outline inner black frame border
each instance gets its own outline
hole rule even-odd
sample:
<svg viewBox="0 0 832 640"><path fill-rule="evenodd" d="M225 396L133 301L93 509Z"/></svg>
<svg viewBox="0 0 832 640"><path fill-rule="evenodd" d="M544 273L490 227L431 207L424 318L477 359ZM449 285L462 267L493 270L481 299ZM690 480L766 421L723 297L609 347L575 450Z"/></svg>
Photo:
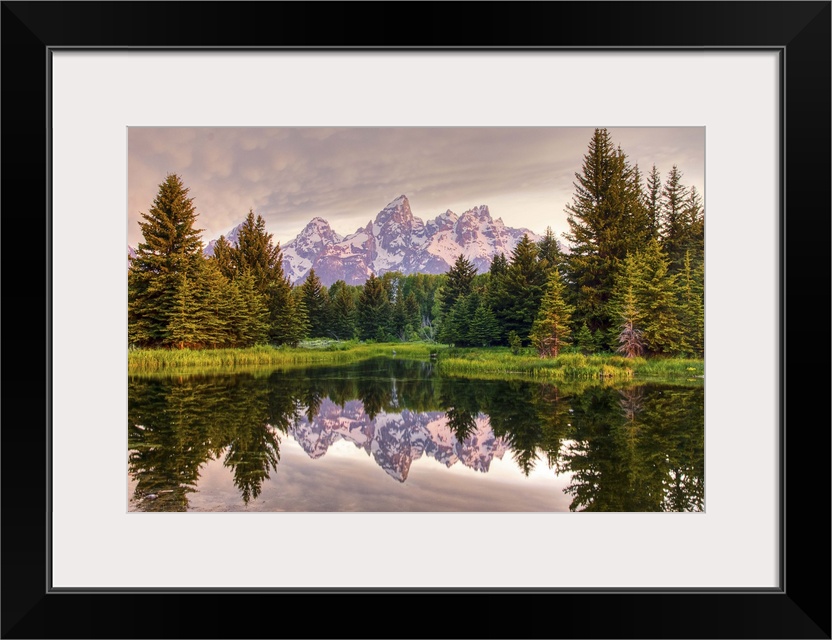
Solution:
<svg viewBox="0 0 832 640"><path fill-rule="evenodd" d="M418 611L452 597L462 616L441 630L450 637L830 638L830 455L829 406L815 400L829 397L829 364L817 362L819 347L829 347L830 225L830 2L594 2L468 3L459 6L465 22L449 15L449 3L398 3L399 11L383 3L159 2L1 2L2 85L2 243L4 322L3 388L0 508L2 515L0 632L3 638L104 637L254 637L278 635L295 626L276 617L288 607L332 605L345 606L416 605ZM51 323L51 232L51 114L49 103L51 52L64 49L105 50L429 50L767 50L779 52L781 88L780 345L780 364L781 524L780 589L357 589L53 590L47 549L50 535ZM305 637L431 637L432 622L423 620L401 634L373 623L368 613L366 623L350 616L319 616ZM786 404L786 380L789 369L802 386ZM469 607L488 607L473 622ZM786 422L791 422L792 446L787 449ZM42 410L44 425L30 418Z"/></svg>

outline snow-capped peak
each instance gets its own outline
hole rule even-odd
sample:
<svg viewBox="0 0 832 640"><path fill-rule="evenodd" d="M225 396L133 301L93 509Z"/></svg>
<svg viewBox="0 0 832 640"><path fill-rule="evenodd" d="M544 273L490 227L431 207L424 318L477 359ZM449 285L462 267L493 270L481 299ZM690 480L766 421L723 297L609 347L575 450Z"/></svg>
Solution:
<svg viewBox="0 0 832 640"><path fill-rule="evenodd" d="M309 238L316 235L324 242L338 242L343 238L333 231L328 221L321 217L317 216L309 221L295 240L296 243L301 237Z"/></svg>
<svg viewBox="0 0 832 640"><path fill-rule="evenodd" d="M405 195L401 195L390 203L377 214L375 221L378 228L391 221L400 225L410 225L414 219L408 199Z"/></svg>
<svg viewBox="0 0 832 640"><path fill-rule="evenodd" d="M327 287L337 280L343 280L348 284L361 286L372 273L378 276L390 271L399 271L404 274L422 273L439 274L447 272L459 255L464 254L480 272L487 271L493 257L499 253L509 255L525 232L536 242L541 237L529 230L506 227L500 218L492 219L488 206L483 204L474 207L459 215L448 209L426 223L413 215L407 196L403 194L393 200L362 227L344 237L334 232L328 221L319 216L314 216L294 239L281 246L284 272L292 283L301 283L312 268ZM231 245L236 244L239 225L225 236ZM213 239L205 250L210 256L217 241Z"/></svg>

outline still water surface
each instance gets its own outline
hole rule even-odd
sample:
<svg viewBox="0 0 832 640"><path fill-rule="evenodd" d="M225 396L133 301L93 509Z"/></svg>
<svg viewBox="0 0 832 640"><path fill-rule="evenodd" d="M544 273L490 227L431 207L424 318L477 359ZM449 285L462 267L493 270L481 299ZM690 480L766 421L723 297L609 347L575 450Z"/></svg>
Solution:
<svg viewBox="0 0 832 640"><path fill-rule="evenodd" d="M130 377L128 395L128 507L130 511L288 511L321 512L359 511L410 512L700 511L704 509L704 390L701 383L602 385L595 383L553 384L522 380L476 380L438 376L430 362L379 359L356 364L249 373L171 377Z"/></svg>

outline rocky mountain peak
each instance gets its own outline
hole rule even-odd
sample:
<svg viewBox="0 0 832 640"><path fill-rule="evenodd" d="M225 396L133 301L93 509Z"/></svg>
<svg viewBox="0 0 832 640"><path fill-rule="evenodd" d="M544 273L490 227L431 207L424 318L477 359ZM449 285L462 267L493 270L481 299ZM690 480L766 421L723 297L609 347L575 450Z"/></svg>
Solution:
<svg viewBox="0 0 832 640"><path fill-rule="evenodd" d="M297 238L306 238L313 243L322 242L326 244L342 240L341 236L334 232L328 221L320 217L316 216L306 225Z"/></svg>
<svg viewBox="0 0 832 640"><path fill-rule="evenodd" d="M536 242L541 237L527 229L515 229L504 226L501 219L493 220L487 204L478 205L458 215L449 209L425 223L413 214L408 198L403 194L390 202L362 227L348 236L341 236L334 231L327 220L319 216L313 217L296 237L282 246L284 272L293 284L301 283L312 267L324 285L329 286L338 279L352 285L362 285L371 274L380 275L386 272L441 274L447 272L459 255L464 254L481 272L486 271L497 252L509 255L525 232ZM239 230L239 225L225 236L231 244L236 243ZM212 255L215 240L206 247L206 255Z"/></svg>
<svg viewBox="0 0 832 640"><path fill-rule="evenodd" d="M385 224L392 223L400 225L409 225L414 219L408 199L405 195L400 195L377 214L375 221L376 225L382 228Z"/></svg>
<svg viewBox="0 0 832 640"><path fill-rule="evenodd" d="M479 219L491 221L492 220L489 209L488 205L479 205L467 211L462 216L468 215L473 216Z"/></svg>

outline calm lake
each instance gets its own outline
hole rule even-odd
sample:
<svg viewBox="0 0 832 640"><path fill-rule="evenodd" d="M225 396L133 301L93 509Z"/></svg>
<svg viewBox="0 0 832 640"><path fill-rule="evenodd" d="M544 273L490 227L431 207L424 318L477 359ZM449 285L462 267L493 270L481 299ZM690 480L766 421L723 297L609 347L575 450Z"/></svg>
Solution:
<svg viewBox="0 0 832 640"><path fill-rule="evenodd" d="M128 510L137 511L443 512L704 511L704 388L702 382L607 385L585 381L558 385L527 380L477 380L439 376L432 363L385 358L349 365L177 377L130 376L128 383Z"/></svg>

